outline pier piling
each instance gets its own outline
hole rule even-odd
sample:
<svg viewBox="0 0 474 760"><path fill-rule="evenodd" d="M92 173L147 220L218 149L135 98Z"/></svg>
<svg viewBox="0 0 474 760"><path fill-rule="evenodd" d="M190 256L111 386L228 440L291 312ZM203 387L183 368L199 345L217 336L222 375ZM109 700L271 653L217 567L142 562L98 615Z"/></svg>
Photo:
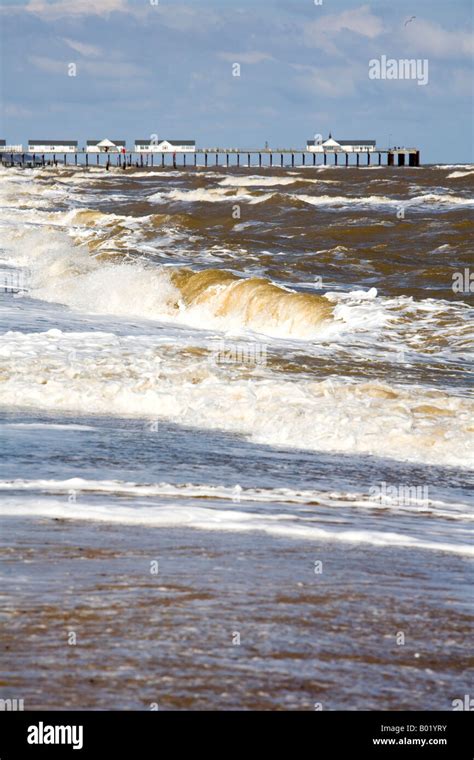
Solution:
<svg viewBox="0 0 474 760"><path fill-rule="evenodd" d="M383 155L387 154L387 166L412 167L420 167L420 151L413 147L399 147L384 149L375 149L372 156L371 151L366 148L356 149L321 149L313 150L310 143L307 151L281 148L276 151L275 155L280 154L280 168L311 165L310 155L312 155L312 167L318 166L317 154L322 153L324 167L328 165L328 156L334 155L333 165L351 166L350 154L355 152L357 168L361 166L361 156L367 155L366 165L383 165ZM38 165L58 166L58 162L68 166L68 153L58 154L47 151L43 154L25 153L20 145L18 150L3 154L3 164L9 166L28 167ZM222 165L241 167L241 154L239 148L213 148L209 149L197 148L192 153L194 166L198 167L198 156L204 156L204 167L209 167L209 157L215 155L215 167ZM258 148L247 148L242 154L244 158L242 165L250 169L254 160L253 166L261 168L267 165L271 167L278 164L278 157L274 163L274 153L266 144L264 149ZM131 150L128 155L128 165L132 167L132 160L137 167L154 166L154 151ZM161 168L170 164L176 169L178 164L183 167L188 167L187 151L178 149L171 154L169 162L166 156L167 151L161 151ZM127 155L124 148L120 150L104 151L106 165L127 166ZM86 149L73 150L74 158L70 163L76 166L81 164L89 167L89 154ZM101 152L97 151L96 156L96 166L101 166ZM225 163L220 161L220 155L225 155ZM84 162L79 161L79 155L84 155ZM268 154L268 162L264 161L264 153ZM236 156L235 162L231 162L231 154ZM177 156L183 154L182 164Z"/></svg>

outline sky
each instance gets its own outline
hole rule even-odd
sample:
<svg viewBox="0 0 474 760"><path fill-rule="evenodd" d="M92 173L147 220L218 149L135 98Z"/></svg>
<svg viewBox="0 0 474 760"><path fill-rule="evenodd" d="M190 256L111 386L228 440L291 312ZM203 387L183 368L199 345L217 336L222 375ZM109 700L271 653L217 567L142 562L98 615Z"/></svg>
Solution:
<svg viewBox="0 0 474 760"><path fill-rule="evenodd" d="M29 139L78 139L80 148L89 139L125 139L129 148L137 138L195 139L199 147L269 147L302 148L310 138L330 133L337 139L376 139L378 146L417 146L423 163L464 163L473 161L473 0L378 0L369 3L356 0L95 0L2 0L0 11L0 96L1 104L0 135L8 144L27 143ZM394 78L370 78L371 61L380 62L380 77L384 58L397 62L391 69ZM406 79L398 60L416 59L420 74Z"/></svg>

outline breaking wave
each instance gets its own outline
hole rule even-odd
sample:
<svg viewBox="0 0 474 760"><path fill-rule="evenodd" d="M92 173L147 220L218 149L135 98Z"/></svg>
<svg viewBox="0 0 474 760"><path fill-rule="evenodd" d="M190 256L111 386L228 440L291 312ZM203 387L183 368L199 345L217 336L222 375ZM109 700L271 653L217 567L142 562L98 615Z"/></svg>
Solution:
<svg viewBox="0 0 474 760"><path fill-rule="evenodd" d="M290 337L311 337L326 322L331 320L333 305L323 296L293 292L262 278L243 278L224 270L210 269L197 272L186 268L175 268L114 261L109 262L100 256L91 256L87 245L74 246L68 237L57 232L45 230L20 234L11 247L12 257L17 266L28 267L30 271L30 291L32 296L46 301L66 304L72 308L91 313L131 316L160 320L174 320L197 327L212 327L223 330L249 328L260 332ZM95 222L103 220L103 215L87 210L74 213L76 218L82 214Z"/></svg>

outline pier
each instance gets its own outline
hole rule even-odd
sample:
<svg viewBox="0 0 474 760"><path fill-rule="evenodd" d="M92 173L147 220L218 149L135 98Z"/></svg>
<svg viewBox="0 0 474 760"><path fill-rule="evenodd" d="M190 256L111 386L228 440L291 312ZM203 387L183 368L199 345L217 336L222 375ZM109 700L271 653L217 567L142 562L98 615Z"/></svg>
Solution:
<svg viewBox="0 0 474 760"><path fill-rule="evenodd" d="M395 148L354 151L335 150L317 152L300 148L197 148L192 151L142 151L130 150L93 153L84 149L50 152L33 153L20 150L9 151L0 145L0 158L3 166L14 166L28 168L60 165L118 167L125 169L132 166L145 168L170 166L174 168L209 167L259 168L266 167L293 168L307 166L329 166L362 167L360 166L420 167L420 151L416 148Z"/></svg>

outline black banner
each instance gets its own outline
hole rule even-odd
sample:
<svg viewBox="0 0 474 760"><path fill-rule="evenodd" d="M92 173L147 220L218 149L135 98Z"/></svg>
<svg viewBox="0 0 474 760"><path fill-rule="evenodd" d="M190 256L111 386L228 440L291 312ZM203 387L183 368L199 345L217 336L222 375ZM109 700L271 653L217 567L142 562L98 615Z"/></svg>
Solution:
<svg viewBox="0 0 474 760"><path fill-rule="evenodd" d="M165 754L180 757L183 752L218 754L223 757L239 752L243 758L255 751L255 739L267 755L274 750L281 755L283 748L290 747L292 757L304 756L318 758L351 756L378 758L449 758L453 760L470 760L474 757L472 712L466 712L226 712L37 712L0 712L0 760L18 760L25 757L50 758L127 758L153 758Z"/></svg>

